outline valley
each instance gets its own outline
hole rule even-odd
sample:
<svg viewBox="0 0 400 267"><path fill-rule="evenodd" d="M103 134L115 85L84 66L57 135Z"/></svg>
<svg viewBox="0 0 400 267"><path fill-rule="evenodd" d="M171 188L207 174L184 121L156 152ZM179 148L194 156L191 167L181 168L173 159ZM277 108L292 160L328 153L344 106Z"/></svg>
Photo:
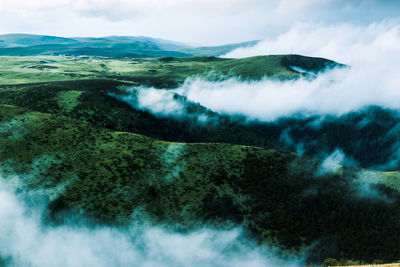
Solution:
<svg viewBox="0 0 400 267"><path fill-rule="evenodd" d="M301 154L280 141L286 129L295 125L302 125L299 137L310 138L318 133L307 127L309 119L283 119L279 122L246 121L243 117L216 113L177 94L174 98L182 104L186 113L183 117L160 116L124 100L124 96L132 97L130 89L135 87L173 90L192 77L218 81L235 77L244 80L272 79L281 80L314 79L289 67L294 66L317 73L326 69L344 66L328 60L292 55L282 55L235 59L223 59L210 57L180 58L82 58L43 56L36 57L1 57L0 114L0 174L20 192L36 191L47 204L42 216L45 223L51 225L65 225L73 216L92 225L124 227L133 221L143 220L152 225L163 225L167 230L188 233L199 230L206 225L219 230L228 230L241 226L246 236L261 246L273 246L279 248L281 255L304 255L306 262L322 262L325 258L352 259L368 262L379 259L388 262L397 260L400 228L400 175L396 169L385 170L369 169L375 162L362 157L366 154L349 144L345 146L333 135L329 144L319 143L320 149L330 147L331 152L342 144L365 166L326 165L323 157L315 151L314 145L306 146L307 153ZM389 117L394 122L375 120L375 134L379 136L399 122L390 110L373 108L360 113L326 121L326 125L350 121L342 129L372 114ZM371 128L367 126L352 130L355 134ZM199 120L199 116L206 116L206 122ZM331 133L328 126L322 135ZM340 137L344 133L335 131Z"/></svg>

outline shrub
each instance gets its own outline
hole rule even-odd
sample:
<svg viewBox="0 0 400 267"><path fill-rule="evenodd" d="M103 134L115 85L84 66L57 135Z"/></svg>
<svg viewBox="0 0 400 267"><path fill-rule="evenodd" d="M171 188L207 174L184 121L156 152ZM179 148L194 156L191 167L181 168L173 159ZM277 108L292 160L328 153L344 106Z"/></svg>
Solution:
<svg viewBox="0 0 400 267"><path fill-rule="evenodd" d="M336 266L338 265L338 261L334 258L327 258L329 259L325 259L323 263L323 266Z"/></svg>

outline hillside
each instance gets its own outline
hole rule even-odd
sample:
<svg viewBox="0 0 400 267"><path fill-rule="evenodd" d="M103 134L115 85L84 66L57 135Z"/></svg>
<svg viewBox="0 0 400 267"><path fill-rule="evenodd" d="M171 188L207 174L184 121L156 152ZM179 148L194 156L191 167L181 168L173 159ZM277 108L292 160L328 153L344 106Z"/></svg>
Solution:
<svg viewBox="0 0 400 267"><path fill-rule="evenodd" d="M115 59L111 58L85 57L71 57L67 56L53 57L49 56L31 57L0 57L0 85L62 81L104 79L127 82L133 85L145 85L160 88L175 88L184 82L186 78L196 76L217 79L224 79L239 76L243 79L257 80L267 76L271 78L286 79L295 79L304 75L292 69L292 65L314 72L318 72L330 67L338 66L338 63L323 58L313 58L295 55L274 55L240 59L224 59L212 57L197 57L181 58L167 57L146 59L136 58Z"/></svg>
<svg viewBox="0 0 400 267"><path fill-rule="evenodd" d="M284 149L297 152L300 144L304 154L326 156L339 149L359 163L361 167L389 170L398 170L398 165L377 168L396 158L396 145L400 139L395 133L400 121L396 111L379 107L371 107L339 116L322 116L282 118L274 122L249 121L244 117L219 114L190 101L174 92L174 101L185 108L185 116L175 117L171 115L160 116L137 106L137 86L153 86L157 88L175 88L191 77L199 77L212 80L226 79L240 75L242 80L256 80L264 77L284 79L295 79L304 76L287 66L296 66L317 72L325 66L335 66L334 62L323 59L282 55L247 58L243 59L194 58L117 59L109 59L93 58L79 59L59 57L0 57L0 82L0 103L21 106L35 111L58 114L76 119L83 119L101 127L105 127L112 130L134 132L162 140L177 142L220 142L277 149ZM209 118L205 125L199 118ZM120 101L126 98L130 101ZM162 93L169 92L163 89Z"/></svg>
<svg viewBox="0 0 400 267"><path fill-rule="evenodd" d="M213 47L193 47L180 43L161 39L146 37L122 36L96 37L73 37L69 38L50 36L23 34L9 34L5 35L0 35L0 56L23 56L46 55L81 55L111 57L165 57L170 56L177 57L200 56L219 56L239 47L245 47L253 45L257 43L257 41Z"/></svg>
<svg viewBox="0 0 400 267"><path fill-rule="evenodd" d="M257 80L266 77L283 80L300 78L305 75L292 70L294 66L317 73L331 67L340 65L329 60L291 55L280 55L241 59L195 58L112 59L94 58L44 57L2 57L0 92L0 175L16 186L19 192L38 191L47 201L43 222L52 225L63 224L76 217L93 225L110 225L122 227L132 222L144 220L154 225L161 224L174 231L189 232L209 225L219 229L230 229L242 225L247 236L261 245L278 247L283 255L304 255L308 262L322 262L325 258L354 259L366 262L376 260L395 261L399 258L400 202L400 174L396 172L380 172L352 166L337 166L321 172L324 162L315 151L315 146L325 150L328 146L335 148L346 140L345 147L356 155L365 155L362 146L352 147L352 137L367 143L369 137L361 138L366 131L379 135L398 124L397 119L389 110L372 108L357 114L348 114L338 118L312 119L322 121L322 128L311 127L310 119L294 118L271 123L247 121L243 118L219 114L176 94L173 98L182 104L186 113L185 117L159 116L134 105L135 90L140 85L175 88L187 78L195 76L213 80L239 76L243 80ZM306 147L311 150L302 156L279 141L286 128L296 126L299 139L323 136ZM354 122L373 117L374 128L368 124L358 128L353 127ZM200 121L198 116L207 116L207 122ZM129 96L133 103L125 101L124 96ZM345 132L346 139L338 139Z"/></svg>
<svg viewBox="0 0 400 267"><path fill-rule="evenodd" d="M315 177L319 162L310 158L303 158L288 152L225 144L188 144L160 141L133 133L110 131L88 123L54 115L29 111L15 106L3 105L0 107L1 129L0 142L1 176L11 179L16 174L22 179L18 181L20 190L34 189L41 190L49 200L47 220L57 223L67 220L70 213L83 214L95 222L110 224L125 224L135 215L139 219L149 217L155 223L168 223L173 230L187 231L208 223L224 228L242 224L251 235L262 243L276 245L287 251L298 251L318 240L325 240L308 254L309 260L321 260L327 257L353 257L365 260L381 259L394 260L396 247L388 244L395 244L400 241L395 233L400 230L400 193L379 183L373 187L392 201L388 202L372 197L357 197L360 181L356 179L358 171L350 169ZM336 247L333 251L330 247L334 235ZM375 231L379 225L379 236ZM375 216L378 210L381 216Z"/></svg>

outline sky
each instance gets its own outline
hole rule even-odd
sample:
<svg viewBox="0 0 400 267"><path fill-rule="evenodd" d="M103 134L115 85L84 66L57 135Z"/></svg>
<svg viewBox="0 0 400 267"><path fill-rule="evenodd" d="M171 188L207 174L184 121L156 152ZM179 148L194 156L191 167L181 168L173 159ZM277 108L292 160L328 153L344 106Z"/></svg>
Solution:
<svg viewBox="0 0 400 267"><path fill-rule="evenodd" d="M397 17L400 12L400 5L397 0L242 0L95 0L37 0L33 1L19 0L0 0L0 34L13 33L26 33L65 36L107 36L112 35L149 36L183 42L194 45L215 45L270 38L288 30L298 23L318 23L324 25L333 25L339 23L348 23L361 26Z"/></svg>

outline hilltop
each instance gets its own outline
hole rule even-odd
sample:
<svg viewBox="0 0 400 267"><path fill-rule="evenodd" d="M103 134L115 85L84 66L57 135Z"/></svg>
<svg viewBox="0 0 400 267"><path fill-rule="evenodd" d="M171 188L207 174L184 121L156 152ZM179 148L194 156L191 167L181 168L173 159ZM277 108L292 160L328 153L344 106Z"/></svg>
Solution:
<svg viewBox="0 0 400 267"><path fill-rule="evenodd" d="M67 38L63 37L25 34L7 34L5 35L0 35L0 56L23 56L46 55L81 55L111 57L138 57L142 58L151 57L165 57L170 56L177 57L200 56L217 56L222 55L236 48L255 45L257 41L248 42L212 47L195 47L172 41L154 38L139 36L120 36L98 37L73 37Z"/></svg>
<svg viewBox="0 0 400 267"><path fill-rule="evenodd" d="M57 56L11 57L0 57L0 84L4 85L62 81L104 79L125 82L135 85L145 85L160 88L175 88L182 84L186 78L195 77L213 78L218 80L233 77L239 77L244 80L258 80L264 77L280 79L295 79L306 75L297 71L294 67L317 73L326 69L341 65L333 61L321 58L315 58L296 55L270 55L239 59L230 59L211 57L186 57L180 58L172 57L150 58L126 58L118 59L114 58Z"/></svg>

